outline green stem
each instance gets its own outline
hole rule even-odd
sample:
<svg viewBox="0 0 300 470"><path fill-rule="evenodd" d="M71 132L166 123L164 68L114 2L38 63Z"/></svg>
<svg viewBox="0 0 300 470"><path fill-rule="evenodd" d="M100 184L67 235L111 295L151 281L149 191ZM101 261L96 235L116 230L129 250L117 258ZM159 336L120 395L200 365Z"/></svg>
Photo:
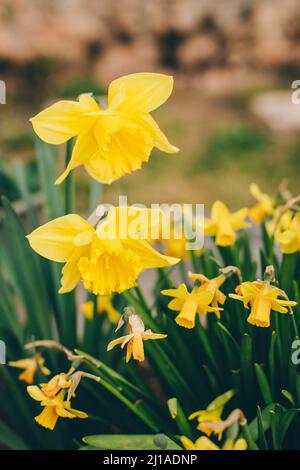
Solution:
<svg viewBox="0 0 300 470"><path fill-rule="evenodd" d="M71 171L67 177L66 176L65 183L65 214L69 214L74 212L75 200L74 184L72 171ZM71 139L67 142L66 147L66 152L65 165L67 169L67 167L71 159L73 146L73 140Z"/></svg>

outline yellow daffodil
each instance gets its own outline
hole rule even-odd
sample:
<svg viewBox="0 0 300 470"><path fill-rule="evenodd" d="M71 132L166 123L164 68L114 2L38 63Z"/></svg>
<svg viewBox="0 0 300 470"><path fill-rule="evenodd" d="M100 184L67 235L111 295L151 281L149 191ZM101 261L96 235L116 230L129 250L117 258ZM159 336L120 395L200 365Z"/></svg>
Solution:
<svg viewBox="0 0 300 470"><path fill-rule="evenodd" d="M275 237L276 241L280 244L281 251L285 254L289 254L297 252L300 250L300 213L297 213L293 218L289 220L288 224L286 219L285 223L285 227L280 232L276 232Z"/></svg>
<svg viewBox="0 0 300 470"><path fill-rule="evenodd" d="M190 450L194 451L199 450L206 450L210 451L211 450L246 450L248 446L246 439L240 438L235 441L231 440L232 439L227 439L224 444L221 448L214 443L206 436L202 436L193 443L188 437L182 436L181 439L182 444L185 450Z"/></svg>
<svg viewBox="0 0 300 470"><path fill-rule="evenodd" d="M249 282L244 282L236 288L237 294L229 294L230 297L241 301L244 303L245 308L249 308L249 303L251 308L251 312L247 320L250 324L262 327L270 327L270 318L271 310L281 313L286 313L289 311L287 307L291 307L297 305L297 302L288 300L283 300L278 298L281 294L280 289L271 285L266 281L256 281L252 282L248 281Z"/></svg>
<svg viewBox="0 0 300 470"><path fill-rule="evenodd" d="M218 438L221 439L223 430L218 430L215 432L214 429L207 425L207 423L217 423L221 421L221 416L223 412L225 406L228 401L232 398L234 394L234 390L229 390L223 394L219 396L209 404L205 410L201 410L193 413L189 416L189 421L197 418L198 422L197 429L203 432L209 436L213 432L218 433Z"/></svg>
<svg viewBox="0 0 300 470"><path fill-rule="evenodd" d="M150 246L151 245L140 237L140 229L143 217L148 220L151 210L134 208L134 214L142 215L137 230L134 230L132 225L135 221L134 215L130 212L130 208L124 206L119 208L111 207L106 217L102 218L95 228L87 221L78 215L72 214L60 217L36 229L27 237L32 248L39 254L48 259L65 264L62 270L61 288L58 292L63 293L71 291L81 279L85 288L96 295L109 295L113 292L120 293L134 286L140 273L147 268L164 267L175 264L180 260L164 256ZM129 229L123 232L123 225Z"/></svg>
<svg viewBox="0 0 300 470"><path fill-rule="evenodd" d="M254 206L249 209L249 217L256 223L261 223L267 216L272 216L274 212L275 198L271 197L267 194L263 193L257 185L253 183L250 186L250 191L253 196L258 202Z"/></svg>
<svg viewBox="0 0 300 470"><path fill-rule="evenodd" d="M7 364L12 367L24 369L24 371L18 376L19 380L25 381L28 384L32 384L35 376L39 368L43 374L47 376L51 373L49 369L44 366L45 360L41 355L42 354L37 353L34 357L30 358L23 359L15 361L11 361Z"/></svg>
<svg viewBox="0 0 300 470"><path fill-rule="evenodd" d="M60 101L44 110L31 119L34 130L41 139L50 144L61 144L73 137L77 137L70 162L62 175L57 179L56 184L61 183L72 169L82 165L92 177L103 183L110 183L127 173L131 173L141 167L142 163L147 161L154 146L167 153L175 153L179 150L171 145L152 117L150 113L163 104L171 95L173 87L173 77L155 73L136 73L119 78L110 83L108 90L108 107L104 110L89 93L81 95L78 101Z"/></svg>
<svg viewBox="0 0 300 470"><path fill-rule="evenodd" d="M175 298L167 305L170 310L179 311L179 315L175 318L175 322L180 326L191 329L195 327L195 322L196 314L205 314L209 312L218 312L220 309L210 306L215 294L214 290L208 289L199 292L198 288L194 288L192 292L189 292L185 284L181 283L177 289L168 289L161 291L161 294Z"/></svg>
<svg viewBox="0 0 300 470"><path fill-rule="evenodd" d="M53 430L56 424L59 417L72 419L75 418L87 418L88 416L85 412L79 411L72 408L71 407L70 401L64 401L66 390L61 390L57 395L49 397L37 386L28 386L27 390L30 397L39 402L45 408L39 415L35 417L35 421L42 426L48 429Z"/></svg>
<svg viewBox="0 0 300 470"><path fill-rule="evenodd" d="M266 223L266 227L268 232L270 236L275 236L275 240L277 240L278 236L279 235L290 227L293 217L293 215L291 211L287 211L282 214L280 214L281 209L279 206L274 212L272 219L267 221Z"/></svg>
<svg viewBox="0 0 300 470"><path fill-rule="evenodd" d="M68 389L71 385L72 382L68 378L67 374L63 373L60 373L52 378L48 383L44 383L40 384L40 387L43 393L48 397L52 397L56 395L57 393L63 389Z"/></svg>
<svg viewBox="0 0 300 470"><path fill-rule="evenodd" d="M226 276L223 274L211 279L207 278L204 274L191 273L190 271L189 276L194 282L197 281L201 283L197 290L199 292L207 291L214 292L213 298L211 302L211 306L218 308L219 304L224 305L226 298L225 294L219 289L226 279ZM220 315L218 310L214 313L219 317Z"/></svg>
<svg viewBox="0 0 300 470"><path fill-rule="evenodd" d="M132 354L135 360L140 361L144 361L144 350L143 341L150 340L164 339L168 335L153 333L150 329L146 330L143 322L139 316L135 314L129 315L128 321L130 333L124 336L118 338L112 341L108 345L107 350L109 351L113 349L116 345L121 344L122 349L127 345L126 358L127 363L130 359Z"/></svg>
<svg viewBox="0 0 300 470"><path fill-rule="evenodd" d="M216 201L212 207L211 215L211 219L205 219L204 224L204 229L205 235L210 236L214 236L216 245L223 246L229 246L233 244L236 240L236 231L240 229L245 228L250 225L244 221L248 213L248 208L243 208L234 213L230 213L228 209L224 203L220 201Z"/></svg>
<svg viewBox="0 0 300 470"><path fill-rule="evenodd" d="M111 300L111 296L97 296L97 313L100 314L104 312L106 313L111 323L116 323L120 320L121 315L114 307ZM92 300L84 303L81 308L87 319L89 320L93 319L94 315L94 303Z"/></svg>

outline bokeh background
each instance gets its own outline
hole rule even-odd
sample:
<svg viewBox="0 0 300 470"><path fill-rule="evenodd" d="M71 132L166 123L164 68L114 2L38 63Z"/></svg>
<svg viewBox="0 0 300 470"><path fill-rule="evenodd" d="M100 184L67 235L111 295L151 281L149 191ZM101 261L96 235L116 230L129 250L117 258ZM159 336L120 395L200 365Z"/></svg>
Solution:
<svg viewBox="0 0 300 470"><path fill-rule="evenodd" d="M154 115L172 142L182 150L173 156L156 152L142 170L124 178L104 190L104 200L116 202L118 194L128 193L131 202L196 202L208 204L219 197L235 208L253 201L248 189L250 183L255 181L267 192L274 192L282 179L287 178L291 190L296 193L299 185L300 151L300 107L291 103L291 82L300 78L300 0L68 0L0 0L0 78L7 83L7 105L0 105L0 193L6 193L13 199L19 199L14 184L14 162L18 159L24 162L32 190L38 193L39 185L34 154L32 130L28 119L52 101L61 98L75 98L82 92L92 91L97 95L105 94L109 82L120 75L140 71L164 72L175 76L175 87L173 97ZM80 196L78 200L79 209L84 208L87 195L87 174L76 169L76 182ZM57 166L64 164L61 157Z"/></svg>

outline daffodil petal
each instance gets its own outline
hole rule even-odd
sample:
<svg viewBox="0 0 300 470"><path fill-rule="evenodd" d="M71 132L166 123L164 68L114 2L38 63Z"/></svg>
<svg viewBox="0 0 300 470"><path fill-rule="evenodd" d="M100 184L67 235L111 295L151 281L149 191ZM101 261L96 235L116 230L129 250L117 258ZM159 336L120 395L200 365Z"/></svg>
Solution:
<svg viewBox="0 0 300 470"><path fill-rule="evenodd" d="M154 73L136 73L121 77L111 82L108 91L108 104L110 108L117 107L123 111L132 113L139 111L150 112L162 105L167 100L171 94L173 89L173 77L162 74Z"/></svg>
<svg viewBox="0 0 300 470"><path fill-rule="evenodd" d="M171 144L165 135L161 130L151 115L147 113L144 113L139 116L138 121L151 135L153 139L153 143L155 147L164 152L169 153L176 153L180 150L178 148Z"/></svg>
<svg viewBox="0 0 300 470"><path fill-rule="evenodd" d="M141 262L144 268L148 268L165 267L173 265L181 261L177 258L174 258L162 255L158 251L151 247L149 243L144 240L133 240L127 239L129 240L124 241L124 245L133 250L135 254L139 256Z"/></svg>
<svg viewBox="0 0 300 470"><path fill-rule="evenodd" d="M31 234L27 236L31 247L40 255L48 259L58 262L67 262L76 248L74 244L74 239L79 233L89 231L93 232L94 230L90 224L81 217L75 214L70 214L58 218L51 221L34 230Z"/></svg>

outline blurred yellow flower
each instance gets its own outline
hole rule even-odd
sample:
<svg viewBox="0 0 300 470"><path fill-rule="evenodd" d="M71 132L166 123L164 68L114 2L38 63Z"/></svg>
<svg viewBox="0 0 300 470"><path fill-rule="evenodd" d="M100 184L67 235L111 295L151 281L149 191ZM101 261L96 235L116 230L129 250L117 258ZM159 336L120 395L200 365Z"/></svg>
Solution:
<svg viewBox="0 0 300 470"><path fill-rule="evenodd" d="M205 451L216 450L246 450L248 446L246 439L240 438L235 441L231 440L232 439L227 439L224 444L221 448L214 443L206 436L202 436L193 443L188 437L182 436L181 439L182 444L185 450L201 450Z"/></svg>
<svg viewBox="0 0 300 470"><path fill-rule="evenodd" d="M71 385L72 381L68 380L68 376L64 373L60 373L52 378L49 382L40 384L40 387L43 393L48 397L52 397L56 395L60 390L64 389L68 389Z"/></svg>
<svg viewBox="0 0 300 470"><path fill-rule="evenodd" d="M122 349L127 345L126 358L127 363L130 359L132 354L134 359L141 362L145 360L144 354L144 350L143 341L150 340L164 339L168 336L164 334L153 333L150 329L146 330L143 322L139 316L135 314L129 315L128 321L130 333L124 336L118 338L112 341L108 344L107 351L112 350L116 345L121 344Z"/></svg>
<svg viewBox="0 0 300 470"><path fill-rule="evenodd" d="M152 117L150 113L164 103L172 93L173 85L173 78L164 74L152 73L136 73L121 77L110 83L108 90L108 109L102 108L90 94L82 94L77 101L60 101L42 111L31 119L34 130L41 139L50 144L61 144L73 137L77 136L71 159L66 169L55 183L60 184L72 169L82 165L92 177L103 183L110 183L127 173L131 173L140 168L143 162L147 161L154 146L167 153L175 153L179 150L171 145Z"/></svg>
<svg viewBox="0 0 300 470"><path fill-rule="evenodd" d="M33 384L34 377L37 372L39 368L43 374L47 376L51 373L49 369L44 366L45 360L40 353L36 353L34 357L30 358L23 359L15 361L11 361L7 364L12 367L24 369L24 371L18 376L19 380L25 381L28 384Z"/></svg>
<svg viewBox="0 0 300 470"><path fill-rule="evenodd" d="M267 216L272 216L274 212L275 198L271 197L267 194L263 193L260 189L257 184L252 183L250 186L250 191L253 197L258 201L253 207L249 208L249 217L256 223L261 223Z"/></svg>
<svg viewBox="0 0 300 470"><path fill-rule="evenodd" d="M293 215L291 211L284 212L283 214L280 214L281 208L277 207L274 212L272 219L267 221L266 223L266 227L268 232L270 236L275 236L275 240L276 240L278 235L282 232L289 228L290 225L293 218Z"/></svg>
<svg viewBox="0 0 300 470"><path fill-rule="evenodd" d="M207 423L217 423L221 421L221 416L223 412L225 406L228 401L232 398L234 394L234 390L229 390L223 394L219 396L209 404L205 410L201 410L193 413L189 416L189 421L197 418L198 422L197 429L202 432L210 436L213 432L218 434L219 441L222 437L222 431L217 431L215 432L213 428L207 426Z"/></svg>
<svg viewBox="0 0 300 470"><path fill-rule="evenodd" d="M180 326L191 329L195 327L195 322L196 314L205 314L209 312L218 312L220 309L210 306L215 294L214 290L208 289L199 292L197 287L192 290L192 292L189 292L185 284L181 283L177 289L168 289L161 291L161 294L175 298L168 303L168 308L175 311L180 311L179 315L175 318L175 322Z"/></svg>
<svg viewBox="0 0 300 470"><path fill-rule="evenodd" d="M35 421L42 426L48 429L53 430L56 424L59 417L72 419L75 418L86 418L89 416L84 412L70 408L71 406L70 401L63 401L67 390L61 390L57 395L49 397L37 386L28 386L27 390L30 397L39 402L45 408L39 415L35 417Z"/></svg>
<svg viewBox="0 0 300 470"><path fill-rule="evenodd" d="M100 314L104 312L106 313L111 323L116 323L120 320L121 315L114 307L112 303L112 296L97 296L97 313ZM88 320L92 320L94 316L94 302L91 300L84 303L81 307L82 310Z"/></svg>
<svg viewBox="0 0 300 470"><path fill-rule="evenodd" d="M237 294L229 294L229 297L242 301L244 303L244 307L248 309L250 303L251 312L247 320L250 324L262 327L270 327L270 318L271 310L281 313L286 313L289 311L287 307L291 307L297 305L297 302L288 300L278 299L281 294L280 290L278 288L271 285L266 281L257 281L251 282L250 281L241 283L236 289Z"/></svg>
<svg viewBox="0 0 300 470"><path fill-rule="evenodd" d="M149 268L169 266L178 263L178 259L164 256L150 246L151 245L140 237L139 230L134 231L131 225L135 220L129 208L124 206L119 208L111 207L108 212L107 216L102 219L95 228L88 222L78 215L72 214L60 217L36 229L27 237L32 248L39 254L48 259L65 264L62 270L62 275L60 293L65 293L73 290L81 279L85 288L96 295L109 295L113 292L120 293L134 286L140 273L144 270ZM147 219L152 210L135 208L135 212ZM132 233L127 232L121 233L125 225ZM141 222L138 226L140 230Z"/></svg>
<svg viewBox="0 0 300 470"><path fill-rule="evenodd" d="M285 254L289 254L297 252L300 250L300 213L297 213L292 219L291 217L288 224L288 220L285 220L285 225L282 229L282 231L276 231L275 236L276 241L280 244L281 251Z"/></svg>
<svg viewBox="0 0 300 470"><path fill-rule="evenodd" d="M223 246L229 246L233 244L236 240L236 231L240 229L248 227L250 225L244 220L247 216L248 212L248 208L243 208L234 213L230 213L228 209L224 203L220 201L216 201L212 207L211 215L211 219L204 219L204 231L205 235L210 236L214 236L216 245Z"/></svg>
<svg viewBox="0 0 300 470"><path fill-rule="evenodd" d="M226 279L226 276L223 274L211 279L207 278L205 275L201 274L193 273L189 272L189 276L194 282L197 281L201 283L197 290L200 292L207 291L214 292L213 298L211 302L211 306L218 308L220 303L223 306L226 300L226 295L219 289ZM215 311L216 315L220 317L219 311Z"/></svg>

